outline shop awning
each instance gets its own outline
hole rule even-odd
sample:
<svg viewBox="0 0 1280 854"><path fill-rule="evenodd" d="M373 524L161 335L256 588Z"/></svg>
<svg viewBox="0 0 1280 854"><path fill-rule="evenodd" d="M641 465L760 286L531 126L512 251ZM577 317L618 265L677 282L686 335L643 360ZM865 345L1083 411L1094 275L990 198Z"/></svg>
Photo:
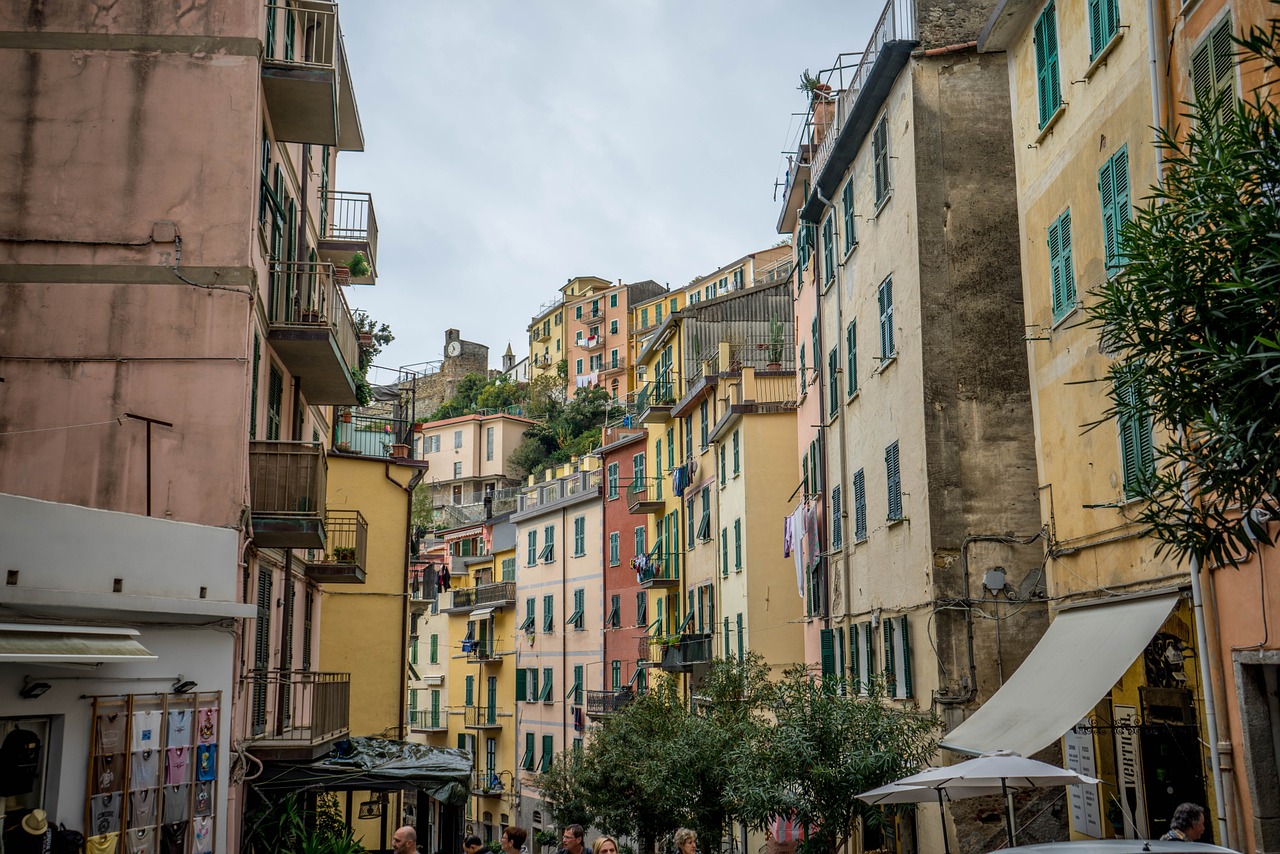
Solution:
<svg viewBox="0 0 1280 854"><path fill-rule="evenodd" d="M467 751L372 737L353 737L338 743L326 757L310 762L268 766L254 783L255 788L264 790L303 789L310 788L333 791L366 791L421 790L442 803L458 805L466 802L473 766L473 756Z"/></svg>
<svg viewBox="0 0 1280 854"><path fill-rule="evenodd" d="M1056 740L1087 716L1134 662L1171 613L1179 594L1170 594L1064 610L1055 617L1041 640L1011 678L976 712L944 737L941 745L956 752L977 754L1006 749L1028 757Z"/></svg>
<svg viewBox="0 0 1280 854"><path fill-rule="evenodd" d="M492 607L487 607L470 611L469 620L478 620L488 618L493 614L495 609Z"/></svg>
<svg viewBox="0 0 1280 854"><path fill-rule="evenodd" d="M0 662L94 664L98 663L153 660L157 658L137 640L139 632L129 628L31 624L0 623Z"/></svg>

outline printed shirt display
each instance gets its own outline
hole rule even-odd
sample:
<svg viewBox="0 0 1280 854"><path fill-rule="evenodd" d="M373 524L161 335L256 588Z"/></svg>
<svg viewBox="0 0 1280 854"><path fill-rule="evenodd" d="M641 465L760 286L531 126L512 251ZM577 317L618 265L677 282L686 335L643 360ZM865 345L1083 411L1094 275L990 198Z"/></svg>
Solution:
<svg viewBox="0 0 1280 854"><path fill-rule="evenodd" d="M212 809L215 783L210 782L196 783L194 803L195 807L194 811L197 816L207 816L212 814Z"/></svg>
<svg viewBox="0 0 1280 854"><path fill-rule="evenodd" d="M146 828L130 829L125 833L126 843L126 854L157 854L156 827L144 827Z"/></svg>
<svg viewBox="0 0 1280 854"><path fill-rule="evenodd" d="M166 750L166 768L165 781L166 785L174 785L187 782L189 778L191 753L191 747L176 747Z"/></svg>
<svg viewBox="0 0 1280 854"><path fill-rule="evenodd" d="M127 715L123 712L109 714L98 714L97 721L98 753L113 753L122 751L126 749L125 738Z"/></svg>
<svg viewBox="0 0 1280 854"><path fill-rule="evenodd" d="M86 839L86 854L117 854L119 836L118 832L113 832L91 836Z"/></svg>
<svg viewBox="0 0 1280 854"><path fill-rule="evenodd" d="M132 751L139 751L158 748L160 745L161 727L161 712L148 710L133 713Z"/></svg>
<svg viewBox="0 0 1280 854"><path fill-rule="evenodd" d="M123 797L121 791L93 796L90 801L91 831L97 835L117 833L120 827L121 802Z"/></svg>
<svg viewBox="0 0 1280 854"><path fill-rule="evenodd" d="M188 785L178 785L176 786L166 786L163 790L163 821L167 824L183 821L188 818Z"/></svg>
<svg viewBox="0 0 1280 854"><path fill-rule="evenodd" d="M191 710L182 709L168 712L168 726L166 746L171 747L190 745L192 741L192 726L194 714Z"/></svg>
<svg viewBox="0 0 1280 854"><path fill-rule="evenodd" d="M130 802L129 823L130 827L144 828L156 825L159 799L159 790L149 789L133 792L130 796Z"/></svg>
<svg viewBox="0 0 1280 854"><path fill-rule="evenodd" d="M201 744L211 744L217 741L218 707L205 707L198 710L197 717L197 741Z"/></svg>
<svg viewBox="0 0 1280 854"><path fill-rule="evenodd" d="M159 750L145 750L132 754L130 772L130 789L136 790L156 787L159 783L158 775L159 761Z"/></svg>
<svg viewBox="0 0 1280 854"><path fill-rule="evenodd" d="M211 854L213 839L213 820L209 818L195 818L192 823L194 835L194 854Z"/></svg>
<svg viewBox="0 0 1280 854"><path fill-rule="evenodd" d="M161 851L165 854L185 854L185 843L188 821L182 821L174 823L167 823L161 829Z"/></svg>
<svg viewBox="0 0 1280 854"><path fill-rule="evenodd" d="M201 744L196 749L196 779L202 781L210 781L216 778L216 762L217 744Z"/></svg>
<svg viewBox="0 0 1280 854"><path fill-rule="evenodd" d="M94 763L94 768L92 776L92 793L97 794L106 793L120 790L124 788L124 778L125 756L122 752L96 756Z"/></svg>

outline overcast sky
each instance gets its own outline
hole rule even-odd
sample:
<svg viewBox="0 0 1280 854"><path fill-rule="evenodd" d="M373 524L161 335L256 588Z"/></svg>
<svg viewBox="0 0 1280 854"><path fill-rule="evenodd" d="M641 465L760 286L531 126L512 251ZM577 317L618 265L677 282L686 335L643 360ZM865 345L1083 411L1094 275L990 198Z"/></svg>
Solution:
<svg viewBox="0 0 1280 854"><path fill-rule="evenodd" d="M377 361L391 367L441 358L445 328L458 328L465 339L489 344L491 365L497 366L509 340L518 356L528 354L526 327L532 314L569 278L580 275L681 285L745 254L777 243L774 182L782 176L780 152L792 142L805 99L796 89L802 71L830 66L839 52L861 50L883 4L855 0L365 0L341 5L340 12L367 150L340 155L335 189L372 192L378 221L378 284L349 290L351 304L390 324L397 339Z"/></svg>

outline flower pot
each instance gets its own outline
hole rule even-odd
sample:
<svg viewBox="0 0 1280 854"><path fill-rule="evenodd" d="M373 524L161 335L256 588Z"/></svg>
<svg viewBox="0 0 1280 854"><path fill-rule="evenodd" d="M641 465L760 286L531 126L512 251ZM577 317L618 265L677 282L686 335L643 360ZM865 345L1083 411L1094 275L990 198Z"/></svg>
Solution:
<svg viewBox="0 0 1280 854"><path fill-rule="evenodd" d="M782 367L781 362L768 362L766 368L770 371L781 371Z"/></svg>
<svg viewBox="0 0 1280 854"><path fill-rule="evenodd" d="M364 332L358 334L358 343L361 348L370 348L374 342L373 335L370 333L362 333Z"/></svg>
<svg viewBox="0 0 1280 854"><path fill-rule="evenodd" d="M343 423L350 424L352 421L352 413L348 411L344 411L341 415L341 419Z"/></svg>
<svg viewBox="0 0 1280 854"><path fill-rule="evenodd" d="M410 447L405 444L394 443L390 447L389 456L393 458L400 458L402 459L410 457Z"/></svg>
<svg viewBox="0 0 1280 854"><path fill-rule="evenodd" d="M334 280L339 285L345 286L350 284L351 274L349 269L346 265L334 264Z"/></svg>
<svg viewBox="0 0 1280 854"><path fill-rule="evenodd" d="M425 427L425 422L415 422L413 426L414 433L420 433L424 431Z"/></svg>

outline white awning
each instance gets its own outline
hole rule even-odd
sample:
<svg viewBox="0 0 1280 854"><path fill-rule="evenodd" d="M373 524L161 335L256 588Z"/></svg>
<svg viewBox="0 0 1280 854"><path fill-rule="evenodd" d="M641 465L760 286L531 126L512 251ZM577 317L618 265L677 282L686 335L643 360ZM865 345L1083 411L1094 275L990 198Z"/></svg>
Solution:
<svg viewBox="0 0 1280 854"><path fill-rule="evenodd" d="M137 641L138 631L127 628L32 624L0 623L0 662L93 664L108 662L155 660L155 656Z"/></svg>
<svg viewBox="0 0 1280 854"><path fill-rule="evenodd" d="M941 745L957 752L978 754L1007 749L1027 757L1048 746L1087 716L1134 662L1171 613L1179 594L1172 594L1065 610L1054 618L1044 636L1011 678L976 712L944 737Z"/></svg>
<svg viewBox="0 0 1280 854"><path fill-rule="evenodd" d="M474 610L469 614L469 620L476 620L488 618L493 614L495 609L492 607L487 607Z"/></svg>

